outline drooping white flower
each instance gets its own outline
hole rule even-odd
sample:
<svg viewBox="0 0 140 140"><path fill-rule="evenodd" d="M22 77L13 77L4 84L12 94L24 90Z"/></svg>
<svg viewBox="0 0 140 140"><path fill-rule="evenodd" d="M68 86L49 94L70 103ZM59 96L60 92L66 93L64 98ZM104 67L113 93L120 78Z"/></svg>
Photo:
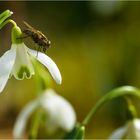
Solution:
<svg viewBox="0 0 140 140"><path fill-rule="evenodd" d="M56 94L54 90L50 89L47 90L43 92L45 93L42 96L35 100L27 104L23 109L19 115L14 126L14 128L13 132L14 138L21 138L23 135L25 131L28 120L33 112L39 107L42 107L46 113L47 115L46 126L46 130L52 133L56 131L59 128L63 129L63 130L68 132L72 130L74 128L76 121L76 115L74 110L70 103L65 99L59 95Z"/></svg>
<svg viewBox="0 0 140 140"><path fill-rule="evenodd" d="M39 52L37 57L37 52L34 50L30 49L27 47L26 46L21 39L17 39L20 38L22 33L19 27L15 26L12 30L12 42L11 49L6 52L0 59L0 92L2 92L8 80L10 75L14 75L15 78L19 80L21 80L25 78L30 79L32 75L34 75L35 74L34 69L34 67L32 63L31 58L32 57L44 65L48 70L54 79L58 84L61 84L62 79L58 68L51 58L46 55L46 54Z"/></svg>
<svg viewBox="0 0 140 140"><path fill-rule="evenodd" d="M136 119L136 118L132 120L129 120L124 126L117 129L113 132L109 138L109 140L117 139L118 140L127 139L131 139L140 140L140 119Z"/></svg>
<svg viewBox="0 0 140 140"><path fill-rule="evenodd" d="M56 94L52 89L48 89L50 90L47 90L45 94L41 98L41 104L44 109L48 112L48 117L47 124L48 128L50 131L54 131L58 127L60 127L65 130L69 132L74 127L76 119L75 114L73 108L70 103L61 96Z"/></svg>

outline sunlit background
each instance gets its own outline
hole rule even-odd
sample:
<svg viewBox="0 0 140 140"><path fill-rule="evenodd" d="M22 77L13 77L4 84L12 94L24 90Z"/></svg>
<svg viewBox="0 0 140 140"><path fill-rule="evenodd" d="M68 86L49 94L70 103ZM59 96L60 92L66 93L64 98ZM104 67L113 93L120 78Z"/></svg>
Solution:
<svg viewBox="0 0 140 140"><path fill-rule="evenodd" d="M54 82L53 86L56 91L70 101L74 107L77 114L77 121L82 121L88 112L102 96L112 89L119 86L126 85L132 85L140 88L140 11L140 2L110 1L102 1L65 2L67 1L59 2L51 2L47 1L41 2L38 1L34 2L20 2L0 2L0 13L7 9L8 9L14 12L12 17L23 30L24 28L23 21L26 21L36 28L42 31L52 42L52 47L46 52L57 64L61 72L63 80L62 85L58 85ZM0 96L0 138L12 138L12 128L18 114L24 105L36 97L36 91L34 79L28 80L18 81L13 78L11 78L2 94ZM117 99L102 107L93 118L86 128L86 138L107 138L114 129L124 124L127 118L125 111L125 104L123 99ZM11 25L8 25L0 31L0 55L10 48L11 40L10 35ZM26 45L29 47L34 48L34 43L29 39L25 39ZM138 113L139 109L140 101L134 98L133 101L136 106Z"/></svg>

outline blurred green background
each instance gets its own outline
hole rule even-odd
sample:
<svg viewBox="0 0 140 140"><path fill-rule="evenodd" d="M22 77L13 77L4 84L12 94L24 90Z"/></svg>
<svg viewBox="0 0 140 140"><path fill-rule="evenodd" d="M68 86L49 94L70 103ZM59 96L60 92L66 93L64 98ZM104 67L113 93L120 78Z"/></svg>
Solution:
<svg viewBox="0 0 140 140"><path fill-rule="evenodd" d="M62 75L63 81L61 86L53 84L55 90L61 95L71 102L74 107L77 114L77 120L82 121L88 112L102 96L112 89L119 86L126 85L132 85L140 88L140 11L140 2L112 1L81 1L73 2L75 1L68 2L42 1L26 2L28 1L16 2L0 2L0 13L7 9L8 9L14 12L12 17L22 29L23 25L23 21L26 21L36 28L42 31L52 42L52 47L46 53L57 63ZM34 78L30 80L17 81L13 77L9 80L8 84L3 92L0 96L0 138L12 138L12 133L11 131L16 117L23 106L31 100L35 98L36 92ZM86 129L86 138L107 138L114 129L124 124L127 118L125 111L125 104L123 99L118 99L106 105L100 110L97 113ZM11 26L9 25L0 30L0 55L10 48L11 40L10 36ZM134 98L133 101L137 108L139 114L139 100ZM25 40L27 46L33 48L33 44L29 39Z"/></svg>

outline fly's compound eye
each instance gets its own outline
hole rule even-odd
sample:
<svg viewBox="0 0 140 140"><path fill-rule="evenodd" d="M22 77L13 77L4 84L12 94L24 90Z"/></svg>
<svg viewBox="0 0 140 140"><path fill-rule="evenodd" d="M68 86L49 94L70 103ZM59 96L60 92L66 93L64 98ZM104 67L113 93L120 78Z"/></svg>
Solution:
<svg viewBox="0 0 140 140"><path fill-rule="evenodd" d="M51 41L48 41L48 45L50 46L51 45Z"/></svg>

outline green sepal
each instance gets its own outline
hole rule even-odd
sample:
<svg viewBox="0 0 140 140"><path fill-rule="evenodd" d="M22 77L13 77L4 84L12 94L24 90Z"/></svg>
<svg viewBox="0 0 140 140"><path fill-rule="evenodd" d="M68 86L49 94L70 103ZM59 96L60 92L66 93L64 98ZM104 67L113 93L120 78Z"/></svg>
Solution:
<svg viewBox="0 0 140 140"><path fill-rule="evenodd" d="M63 139L76 139L83 140L84 138L85 131L85 127L80 125L81 124L77 124L73 129L72 131L67 134L66 135Z"/></svg>
<svg viewBox="0 0 140 140"><path fill-rule="evenodd" d="M12 43L15 44L19 44L23 43L21 36L22 36L22 32L20 28L18 26L14 26L12 29Z"/></svg>
<svg viewBox="0 0 140 140"><path fill-rule="evenodd" d="M9 10L5 10L4 12L0 14L0 24L1 24L9 17L14 13Z"/></svg>

